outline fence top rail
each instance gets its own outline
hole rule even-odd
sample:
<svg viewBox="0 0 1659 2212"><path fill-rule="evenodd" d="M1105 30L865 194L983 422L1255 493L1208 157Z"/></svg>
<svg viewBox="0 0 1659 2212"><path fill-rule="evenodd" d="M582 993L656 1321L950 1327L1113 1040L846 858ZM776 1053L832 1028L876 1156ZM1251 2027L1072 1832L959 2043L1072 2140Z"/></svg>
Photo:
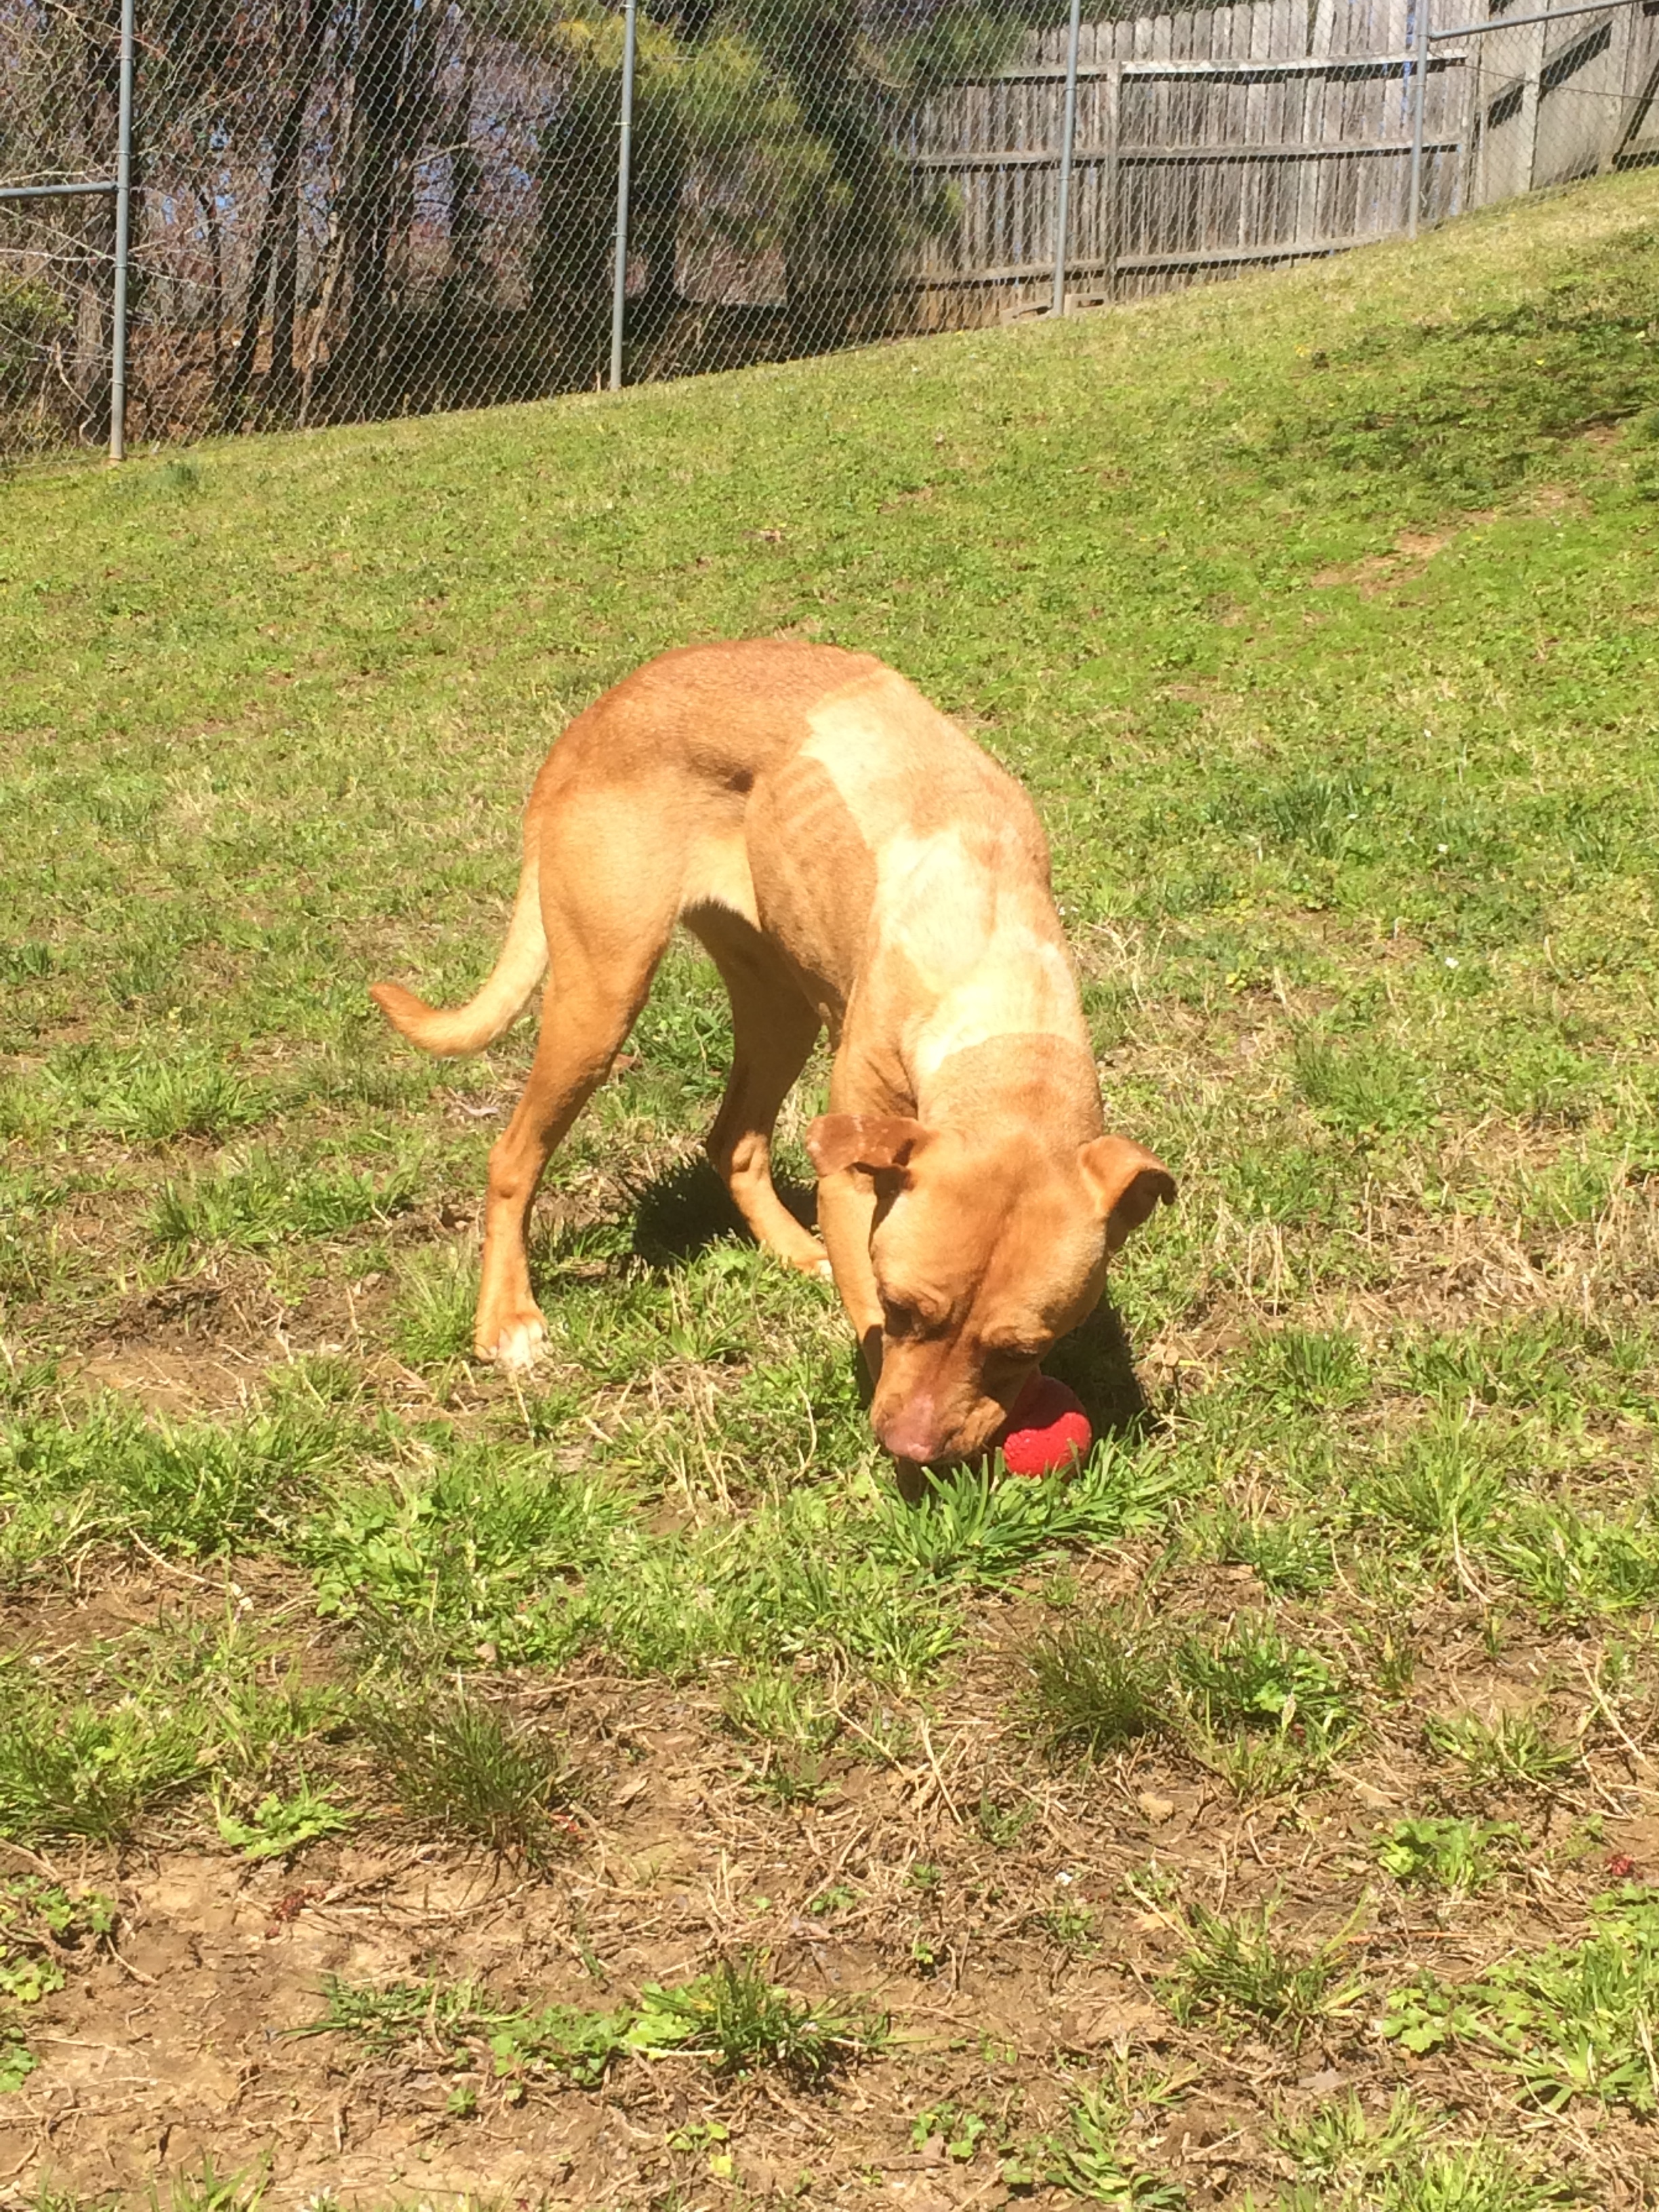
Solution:
<svg viewBox="0 0 1659 2212"><path fill-rule="evenodd" d="M1379 54L1354 53L1311 57L1178 58L1158 59L1141 58L1080 65L1076 73L1079 81L1121 76L1137 77L1189 76L1218 80L1307 75L1348 76L1396 73L1413 67L1418 58L1411 52ZM1064 64L1033 64L1012 67L986 76L952 80L952 86L1063 81L1067 74ZM1436 70L1462 64L1468 58L1454 53L1431 55L1428 67ZM1625 0L1589 0L1601 9L1625 3Z"/></svg>
<svg viewBox="0 0 1659 2212"><path fill-rule="evenodd" d="M114 179L88 182L46 184L0 187L0 202L15 202L47 198L114 193L119 189Z"/></svg>
<svg viewBox="0 0 1659 2212"><path fill-rule="evenodd" d="M1500 15L1444 29L1428 28L1425 35L1431 41L1463 38L1495 33L1524 26L1543 24L1595 13L1612 15L1620 7L1642 4L1642 0L1578 0L1578 4L1520 15Z"/></svg>
<svg viewBox="0 0 1659 2212"><path fill-rule="evenodd" d="M1124 75L1131 76L1191 76L1218 79L1296 75L1356 76L1394 73L1414 66L1418 57L1412 51L1389 54L1357 54L1251 59L1241 58L1134 59L1119 64ZM1448 53L1429 57L1430 69L1449 67L1466 60L1462 54ZM1595 5L1614 5L1614 0L1595 0Z"/></svg>

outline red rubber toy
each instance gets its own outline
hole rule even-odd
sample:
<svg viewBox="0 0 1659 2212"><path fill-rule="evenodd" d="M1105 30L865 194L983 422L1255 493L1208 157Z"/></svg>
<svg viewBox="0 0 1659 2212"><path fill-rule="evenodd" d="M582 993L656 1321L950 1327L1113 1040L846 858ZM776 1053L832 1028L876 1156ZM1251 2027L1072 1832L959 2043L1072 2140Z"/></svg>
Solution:
<svg viewBox="0 0 1659 2212"><path fill-rule="evenodd" d="M999 1446L1009 1474L1022 1477L1038 1477L1081 1464L1091 1447L1093 1432L1079 1401L1065 1384L1038 1373L1033 1376L1017 1401Z"/></svg>

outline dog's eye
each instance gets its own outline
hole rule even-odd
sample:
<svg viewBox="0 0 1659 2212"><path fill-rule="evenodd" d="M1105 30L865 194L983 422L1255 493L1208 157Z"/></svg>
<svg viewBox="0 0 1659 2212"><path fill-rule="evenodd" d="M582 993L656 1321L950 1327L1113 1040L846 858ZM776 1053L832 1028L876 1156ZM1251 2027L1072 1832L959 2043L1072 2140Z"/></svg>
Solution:
<svg viewBox="0 0 1659 2212"><path fill-rule="evenodd" d="M988 1346L984 1352L988 1364L1006 1368L1040 1362L1048 1346L1011 1343Z"/></svg>
<svg viewBox="0 0 1659 2212"><path fill-rule="evenodd" d="M919 1324L919 1316L915 1307L900 1301L883 1300L884 1333L890 1338L900 1339L915 1333Z"/></svg>

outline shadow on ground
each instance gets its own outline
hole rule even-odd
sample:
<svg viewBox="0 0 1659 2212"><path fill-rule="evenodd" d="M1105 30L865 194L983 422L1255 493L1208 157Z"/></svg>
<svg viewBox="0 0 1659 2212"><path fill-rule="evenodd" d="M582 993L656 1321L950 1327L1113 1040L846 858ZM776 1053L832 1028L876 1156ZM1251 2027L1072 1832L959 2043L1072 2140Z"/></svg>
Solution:
<svg viewBox="0 0 1659 2212"><path fill-rule="evenodd" d="M718 1175L706 1158L697 1156L634 1190L635 1214L632 1253L653 1267L670 1269L685 1265L717 1242L755 1242ZM781 1182L776 1187L781 1202L805 1228L816 1229L816 1197L813 1189Z"/></svg>

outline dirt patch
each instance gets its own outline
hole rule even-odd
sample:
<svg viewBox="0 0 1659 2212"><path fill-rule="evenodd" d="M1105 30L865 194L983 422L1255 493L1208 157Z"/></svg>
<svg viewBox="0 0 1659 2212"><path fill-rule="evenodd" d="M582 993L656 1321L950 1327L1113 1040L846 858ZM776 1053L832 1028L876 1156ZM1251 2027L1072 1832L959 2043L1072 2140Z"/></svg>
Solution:
<svg viewBox="0 0 1659 2212"><path fill-rule="evenodd" d="M1401 532L1389 551L1370 556L1355 563L1329 567L1315 573L1311 580L1314 588L1323 590L1343 586L1356 587L1361 598L1369 599L1413 580L1424 574L1431 562L1451 543L1458 533L1451 532L1431 533Z"/></svg>
<svg viewBox="0 0 1659 2212"><path fill-rule="evenodd" d="M1533 1703L1566 1656L1534 1647L1483 1656L1478 1611L1450 1604L1413 1624L1420 1674L1358 1776L1338 1772L1297 1802L1241 1802L1219 1778L1152 1744L1069 1775L1032 1762L1006 1729L1028 1601L985 1607L979 1640L925 1747L888 1765L833 1761L817 1801L780 1808L757 1791L709 1696L587 1674L536 1693L592 1752L594 1802L566 1860L543 1876L417 1839L315 1849L295 1864L255 1866L186 1840L113 1863L92 1855L50 1872L107 1887L121 1908L114 1937L31 2024L40 2069L0 2112L0 2162L18 2185L137 2191L160 2172L270 2168L271 2207L300 2206L327 2190L351 2208L479 2193L556 2208L749 2201L952 2207L1008 2202L999 2151L1063 2128L1074 2084L1127 2064L1188 2081L1190 2091L1146 2130L1159 2164L1198 2206L1234 2204L1285 2178L1269 2123L1352 2088L1380 2109L1397 2083L1364 2014L1322 2021L1302 2038L1181 2026L1169 1993L1185 1943L1182 1899L1236 1912L1274 1902L1289 1940L1310 1946L1340 1936L1374 1985L1487 1963L1534 1921L1541 1893L1564 1927L1612 1854L1646 1873L1656 1832L1621 1746L1605 1739L1580 1788L1524 1808L1540 1885L1449 1924L1425 1902L1376 1887L1370 1845L1379 1825L1432 1795L1419 1717L1452 1702L1510 1711ZM458 2051L416 2035L388 2050L343 2033L314 2034L330 1976L357 1988L470 1984L503 2011L560 2003L595 2010L751 1951L807 2000L870 1999L891 2016L890 2050L817 2088L765 2072L731 2076L698 2059L623 2057L595 2089L502 2074L481 2036ZM1261 1594L1247 1570L1190 1570L1159 1582L1159 1606L1181 1617L1221 1619ZM1501 2095L1482 2075L1424 2060L1421 2086L1477 2114ZM1090 1593L1121 1595L1154 1570L1150 1553L1088 1567ZM1559 1849L1594 1811L1603 1840L1577 1861ZM1061 2205L1063 2194L1037 2186L1024 2200Z"/></svg>

